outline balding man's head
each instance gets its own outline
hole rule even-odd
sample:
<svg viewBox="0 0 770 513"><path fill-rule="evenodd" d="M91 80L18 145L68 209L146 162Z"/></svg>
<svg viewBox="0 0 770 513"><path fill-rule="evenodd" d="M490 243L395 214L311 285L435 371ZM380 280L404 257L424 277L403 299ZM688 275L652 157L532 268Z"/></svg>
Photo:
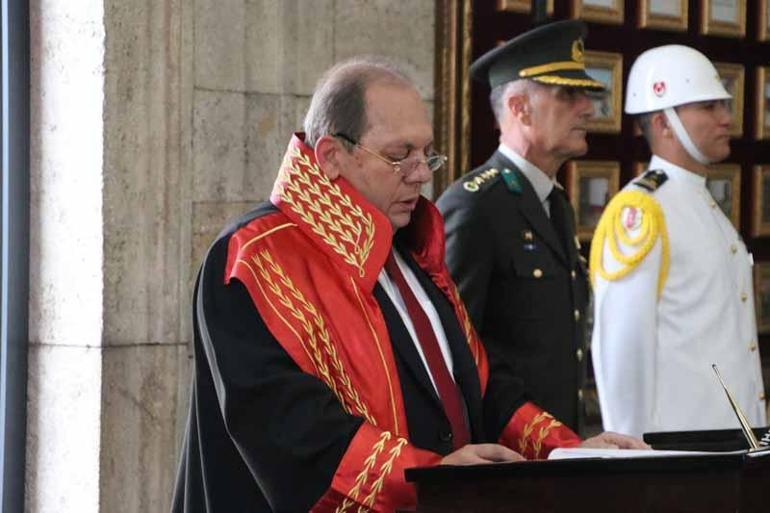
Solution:
<svg viewBox="0 0 770 513"><path fill-rule="evenodd" d="M366 89L373 84L392 84L414 87L406 75L388 60L380 57L356 57L338 64L326 72L317 85L309 108L304 121L305 141L311 148L323 135L341 133L356 141L360 139L367 127L366 104Z"/></svg>

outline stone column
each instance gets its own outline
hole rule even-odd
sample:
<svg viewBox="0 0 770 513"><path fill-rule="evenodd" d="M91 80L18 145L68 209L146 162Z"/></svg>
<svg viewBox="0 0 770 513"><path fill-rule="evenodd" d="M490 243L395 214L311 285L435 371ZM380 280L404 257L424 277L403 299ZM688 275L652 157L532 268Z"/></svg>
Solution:
<svg viewBox="0 0 770 513"><path fill-rule="evenodd" d="M103 277L102 185L103 177L104 26L101 0L83 0L72 2L31 1L31 161L29 367L28 394L27 511L97 511L99 502L99 468L101 424Z"/></svg>

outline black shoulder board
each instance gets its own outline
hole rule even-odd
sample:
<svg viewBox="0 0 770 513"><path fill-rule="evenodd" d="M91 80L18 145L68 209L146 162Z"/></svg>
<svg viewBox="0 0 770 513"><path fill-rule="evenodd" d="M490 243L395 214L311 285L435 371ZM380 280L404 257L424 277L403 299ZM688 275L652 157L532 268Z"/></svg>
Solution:
<svg viewBox="0 0 770 513"><path fill-rule="evenodd" d="M634 184L651 192L655 191L667 181L668 177L663 170L655 169L657 170L649 170L640 178L633 182Z"/></svg>

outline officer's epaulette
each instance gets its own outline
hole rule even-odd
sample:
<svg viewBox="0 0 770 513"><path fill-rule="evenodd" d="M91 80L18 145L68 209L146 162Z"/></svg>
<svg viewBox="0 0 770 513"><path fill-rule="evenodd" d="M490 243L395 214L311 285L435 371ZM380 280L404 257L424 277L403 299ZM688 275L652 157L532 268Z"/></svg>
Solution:
<svg viewBox="0 0 770 513"><path fill-rule="evenodd" d="M651 192L655 192L660 186L668 180L668 175L662 170L656 169L654 170L648 170L644 175L633 182L636 185Z"/></svg>
<svg viewBox="0 0 770 513"><path fill-rule="evenodd" d="M477 173L463 181L463 187L466 191L474 193L480 191L482 186L493 181L500 173L497 168L490 168Z"/></svg>

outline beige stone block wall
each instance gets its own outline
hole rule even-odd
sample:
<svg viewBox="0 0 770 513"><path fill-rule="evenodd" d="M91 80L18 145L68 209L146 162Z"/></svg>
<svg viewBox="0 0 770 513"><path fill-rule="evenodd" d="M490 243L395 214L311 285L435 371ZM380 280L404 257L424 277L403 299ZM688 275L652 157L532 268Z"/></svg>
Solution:
<svg viewBox="0 0 770 513"><path fill-rule="evenodd" d="M108 513L131 512L168 512L170 497L174 484L179 437L175 425L186 414L187 394L180 398L178 377L187 375L187 350L184 346L166 344L147 346L116 346L105 349L103 360L104 385L102 391L101 457L100 512ZM189 379L184 379L184 387L189 386Z"/></svg>
<svg viewBox="0 0 770 513"><path fill-rule="evenodd" d="M188 315L188 254L190 225L189 208L191 189L190 151L191 147L192 49L185 31L191 28L192 3L188 0L104 0L105 39L103 208L104 262L102 423L99 474L100 512L167 512L175 475L179 440L187 404L189 380L188 333L183 331L182 317Z"/></svg>
<svg viewBox="0 0 770 513"><path fill-rule="evenodd" d="M104 341L106 345L171 344L180 343L179 304L181 289L177 264L181 254L183 188L184 174L182 167L183 138L190 133L182 127L182 62L186 54L181 41L183 0L110 0L105 2L104 22L107 29L104 86L104 224Z"/></svg>

